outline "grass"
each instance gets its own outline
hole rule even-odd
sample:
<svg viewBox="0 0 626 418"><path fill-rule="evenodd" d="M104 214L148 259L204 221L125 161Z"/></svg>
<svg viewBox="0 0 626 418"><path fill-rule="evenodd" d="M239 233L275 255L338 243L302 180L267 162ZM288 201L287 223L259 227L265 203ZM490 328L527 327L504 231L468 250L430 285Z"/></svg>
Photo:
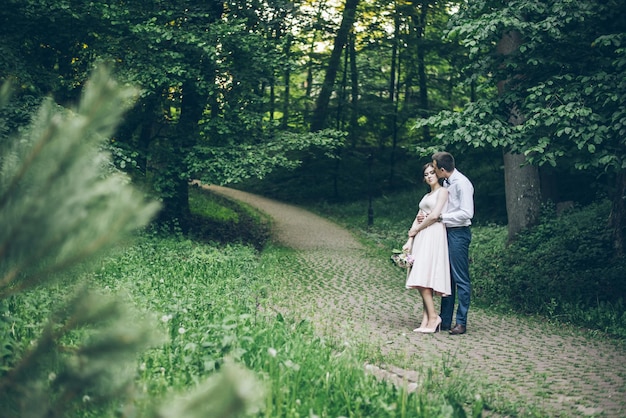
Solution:
<svg viewBox="0 0 626 418"><path fill-rule="evenodd" d="M112 289L125 289L139 305L161 317L157 326L170 336L170 342L145 354L140 361L139 387L144 387L147 395L157 398L173 388L177 390L187 387L221 367L227 357L243 363L261 376L267 391L262 416L308 416L312 414L323 417L348 416L440 416L460 408L459 399L449 402L437 391L428 390L443 383L433 379L418 393L410 394L387 383L377 381L374 377L365 373L362 366L368 347L352 346L315 336L311 324L273 311L272 306L282 298L288 297L289 280L299 263L289 250L272 247L257 255L247 247L238 246L215 248L184 241L158 239L146 241L107 261L98 275L102 283ZM144 261L147 252L154 261L147 269Z"/></svg>
<svg viewBox="0 0 626 418"><path fill-rule="evenodd" d="M471 392L470 383L456 378L453 388L426 369L421 389L411 394L364 371L363 360L371 356L371 349L358 344L350 345L317 336L308 322L274 311L273 306L289 295L289 282L300 263L290 250L270 246L260 254L252 246L238 245L216 246L180 238L144 235L133 245L103 258L94 274L90 278L94 286L111 295L119 295L141 310L143 318L151 322L154 332L164 337L166 341L140 355L135 372L137 387L133 402L140 417L171 395L194 387L230 361L242 364L254 372L260 382L258 392L264 394L260 409L249 416L282 417L310 416L327 417L351 416L402 417L429 416L451 416L462 411L462 405L477 401L458 394L458 387L466 387L462 393ZM13 300L12 313L15 317L33 317L32 321L16 326L24 344L37 333L41 321L68 290L61 285L49 289L31 292ZM84 416L110 416L120 405L113 405ZM32 306L38 304L36 316Z"/></svg>
<svg viewBox="0 0 626 418"><path fill-rule="evenodd" d="M360 340L352 344L316 335L310 322L285 312L277 311L275 307L298 303L291 291L293 277L302 267L302 262L292 250L268 245L260 252L252 245L244 243L226 244L145 233L133 245L104 257L90 278L95 288L130 301L152 325L154 333L162 335L165 340L139 356L136 366L136 391L128 403L134 405L137 417L146 414L173 395L195 387L231 362L242 364L253 373L258 384L254 387L260 398L258 410L249 411L248 416L275 417L370 417L399 417L480 416L484 413L517 417L522 410L526 416L542 416L540 406L522 405L515 399L504 399L498 394L499 386L515 382L491 384L467 375L454 364L455 353L444 353L440 365L418 367L418 384L414 393L377 378L364 370L365 363L415 366L411 359L401 358L396 354L384 355L375 347ZM325 206L314 209L362 233L363 239L382 256L401 239L407 222L414 214L410 208L416 205L414 196L407 194L387 201L398 203L395 210L377 201L375 224L368 228L361 203L347 205L339 212L336 207ZM13 325L16 338L24 345L35 338L47 314L68 291L60 284L49 289L30 292L8 302L12 317L29 319ZM116 404L83 416L111 416L124 407ZM545 396L547 388L538 373L537 395ZM485 230L497 237L501 230L494 226L484 226ZM234 219L226 210L223 217Z"/></svg>

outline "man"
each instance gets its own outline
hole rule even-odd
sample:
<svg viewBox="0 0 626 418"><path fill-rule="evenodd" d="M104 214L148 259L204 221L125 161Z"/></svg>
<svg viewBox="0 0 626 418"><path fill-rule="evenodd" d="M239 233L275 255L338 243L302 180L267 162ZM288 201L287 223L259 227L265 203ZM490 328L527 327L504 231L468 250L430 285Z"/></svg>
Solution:
<svg viewBox="0 0 626 418"><path fill-rule="evenodd" d="M432 155L433 164L438 177L444 179L444 187L447 187L449 193L447 211L439 216L439 220L445 224L447 233L452 285L452 295L442 298L440 316L442 320L442 330L449 330L450 334L455 335L465 334L467 327L467 317L470 304L471 287L469 271L469 247L471 240L470 224L474 214L474 187L468 178L456 169L454 157L449 152L439 152ZM451 328L456 294L458 297L458 304L455 326Z"/></svg>

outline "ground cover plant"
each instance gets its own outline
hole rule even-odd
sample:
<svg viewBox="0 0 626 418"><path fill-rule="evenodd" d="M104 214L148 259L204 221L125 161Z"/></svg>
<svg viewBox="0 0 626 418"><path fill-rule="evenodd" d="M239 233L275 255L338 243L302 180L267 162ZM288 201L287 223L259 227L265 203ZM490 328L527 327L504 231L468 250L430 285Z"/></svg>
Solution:
<svg viewBox="0 0 626 418"><path fill-rule="evenodd" d="M388 383L378 381L363 370L362 363L368 348L316 336L309 322L275 313L272 309L272 301L288 295L280 288L286 288L296 266L295 255L286 249L269 247L260 256L250 247L238 245L216 247L178 238L149 238L103 262L95 277L96 281L112 292L124 289L136 303L159 318L155 325L169 336L169 342L142 355L138 367L138 385L142 391L138 397L143 408L171 391L182 391L232 361L243 364L262 377L263 385L255 389L263 394L263 406L258 416L307 416L311 413L318 416L439 416L462 407L443 398L440 390L428 390L444 383L435 379L426 384L423 391L412 395ZM287 263L292 257L295 261L291 267Z"/></svg>
<svg viewBox="0 0 626 418"><path fill-rule="evenodd" d="M254 400L247 416L351 416L444 416L464 413L461 405L468 399L458 399L458 390L444 389L450 383L426 370L423 387L418 392L409 394L405 389L380 381L365 372L362 365L372 349L316 336L309 322L275 313L271 301L284 296L280 287L286 288L296 266L295 254L288 250L271 247L259 255L253 247L240 245L213 246L178 237L165 237L147 234L131 246L102 258L97 269L87 279L106 296L122 296L138 310L134 320L150 321L152 332L165 338L162 343L140 354L130 373L135 375L136 384L125 402L115 401L94 407L89 404L92 395L85 395L83 408L78 408L75 416L108 416L115 413L127 414L132 408L138 416L155 416L163 400L188 391L229 364L241 364L243 369L234 378L247 383L239 385L246 398ZM14 328L23 338L34 338L42 326L40 322L68 290L64 285L20 295L11 308L12 316L32 318ZM218 390L211 394L211 409L224 410L220 403L229 404L228 391L224 390L225 401ZM175 416L196 416L185 410L185 403L180 401L167 408ZM464 387L469 394L471 385L460 378L453 385ZM255 372L255 377L244 375L246 370ZM292 267L284 263L291 258L295 259ZM480 411L481 402L470 400Z"/></svg>
<svg viewBox="0 0 626 418"><path fill-rule="evenodd" d="M194 183L189 192L189 203L191 214L191 222L193 226L190 230L189 236L202 242L226 244L235 242L252 245L258 249L262 249L270 238L271 220L264 215L243 204L236 203L216 195L207 192Z"/></svg>

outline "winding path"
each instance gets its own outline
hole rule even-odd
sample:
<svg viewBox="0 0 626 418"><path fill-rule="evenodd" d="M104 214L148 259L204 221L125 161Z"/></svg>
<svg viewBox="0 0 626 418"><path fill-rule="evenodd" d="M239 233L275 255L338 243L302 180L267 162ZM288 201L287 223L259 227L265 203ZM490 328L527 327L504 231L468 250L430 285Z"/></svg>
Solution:
<svg viewBox="0 0 626 418"><path fill-rule="evenodd" d="M392 365L367 365L368 369L386 377L404 382L411 388L419 385L420 373L426 366L438 368L446 375L463 374L488 383L499 395L519 401L521 414L534 408L547 416L593 416L626 417L626 349L624 344L578 330L514 316L491 316L476 306L470 309L467 335L452 336L447 333L421 334L411 332L419 323L421 305L418 293L404 288L404 275L387 260L380 260L370 256L367 248L345 229L306 210L238 190L216 186L202 186L213 192L248 204L266 213L274 220L276 241L297 250L302 274L293 280L293 301L283 309L295 311L313 320L320 332L346 339L365 338L386 354L399 355L387 357L402 359L403 368Z"/></svg>

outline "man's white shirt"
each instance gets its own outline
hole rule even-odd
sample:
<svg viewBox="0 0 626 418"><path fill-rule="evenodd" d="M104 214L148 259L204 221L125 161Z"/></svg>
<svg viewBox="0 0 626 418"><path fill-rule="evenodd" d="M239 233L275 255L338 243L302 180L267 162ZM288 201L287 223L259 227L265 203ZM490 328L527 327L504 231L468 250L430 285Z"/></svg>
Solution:
<svg viewBox="0 0 626 418"><path fill-rule="evenodd" d="M448 178L448 185L446 186L449 193L447 209L445 213L442 213L442 221L446 227L459 227L470 226L474 213L474 199L473 201L474 187L468 178L456 169L455 169Z"/></svg>

